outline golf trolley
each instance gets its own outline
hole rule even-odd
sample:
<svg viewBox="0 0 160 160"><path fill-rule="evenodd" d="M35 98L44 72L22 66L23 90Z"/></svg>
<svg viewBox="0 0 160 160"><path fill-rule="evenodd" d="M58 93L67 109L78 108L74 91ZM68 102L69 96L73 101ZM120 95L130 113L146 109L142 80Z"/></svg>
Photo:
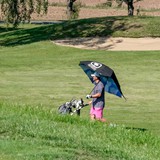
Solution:
<svg viewBox="0 0 160 160"><path fill-rule="evenodd" d="M80 115L80 110L84 107L90 105L88 104L84 104L84 102L82 98L78 100L74 99L73 99L69 102L67 102L61 105L58 109L58 111L59 113L64 115L67 114L73 115L75 112L79 117Z"/></svg>

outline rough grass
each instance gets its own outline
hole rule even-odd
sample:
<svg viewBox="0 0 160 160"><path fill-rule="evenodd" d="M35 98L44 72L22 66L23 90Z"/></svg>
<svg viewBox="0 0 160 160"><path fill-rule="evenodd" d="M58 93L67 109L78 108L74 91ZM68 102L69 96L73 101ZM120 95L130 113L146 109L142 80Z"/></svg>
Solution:
<svg viewBox="0 0 160 160"><path fill-rule="evenodd" d="M1 151L0 151L2 159L45 159L49 160L54 159L72 159L74 160L79 159L84 160L89 159L87 160L95 159L100 160L107 159L144 160L158 160L160 155L159 149L160 145L160 139L152 135L151 133L136 129L128 128L124 126L120 126L112 127L106 124L90 122L84 119L80 119L76 117L66 116L59 116L54 112L52 112L41 106L23 106L2 104L0 105L1 113L1 144L0 142Z"/></svg>

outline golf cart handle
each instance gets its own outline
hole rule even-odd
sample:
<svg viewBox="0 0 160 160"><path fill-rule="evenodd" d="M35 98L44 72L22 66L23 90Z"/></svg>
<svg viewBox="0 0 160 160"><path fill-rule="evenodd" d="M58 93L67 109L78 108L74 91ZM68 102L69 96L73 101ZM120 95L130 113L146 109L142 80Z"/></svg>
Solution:
<svg viewBox="0 0 160 160"><path fill-rule="evenodd" d="M83 105L85 106L83 107L90 105L88 103Z"/></svg>

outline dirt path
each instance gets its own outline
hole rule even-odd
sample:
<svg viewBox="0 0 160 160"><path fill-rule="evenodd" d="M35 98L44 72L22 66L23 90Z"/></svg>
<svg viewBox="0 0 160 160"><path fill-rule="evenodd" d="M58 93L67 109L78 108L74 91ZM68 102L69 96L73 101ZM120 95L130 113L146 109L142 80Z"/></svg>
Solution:
<svg viewBox="0 0 160 160"><path fill-rule="evenodd" d="M78 38L72 39L56 40L52 42L58 45L67 46L78 48L89 49L112 50L115 51L141 51L146 50L144 51L155 50L160 50L160 38L126 38L118 37L120 38L104 37L99 37L95 38Z"/></svg>

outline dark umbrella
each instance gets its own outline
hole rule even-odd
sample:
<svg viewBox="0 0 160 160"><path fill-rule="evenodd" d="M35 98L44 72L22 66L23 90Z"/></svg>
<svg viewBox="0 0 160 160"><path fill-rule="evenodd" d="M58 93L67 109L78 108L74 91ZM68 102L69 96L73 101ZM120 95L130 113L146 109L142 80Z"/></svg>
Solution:
<svg viewBox="0 0 160 160"><path fill-rule="evenodd" d="M107 92L115 95L121 97L123 96L125 98L121 90L119 83L113 70L107 66L101 63L93 61L81 61L79 65L80 65L80 66L87 75L93 84L93 78L90 76L95 72L96 72L100 74L100 78L105 87L105 91Z"/></svg>

